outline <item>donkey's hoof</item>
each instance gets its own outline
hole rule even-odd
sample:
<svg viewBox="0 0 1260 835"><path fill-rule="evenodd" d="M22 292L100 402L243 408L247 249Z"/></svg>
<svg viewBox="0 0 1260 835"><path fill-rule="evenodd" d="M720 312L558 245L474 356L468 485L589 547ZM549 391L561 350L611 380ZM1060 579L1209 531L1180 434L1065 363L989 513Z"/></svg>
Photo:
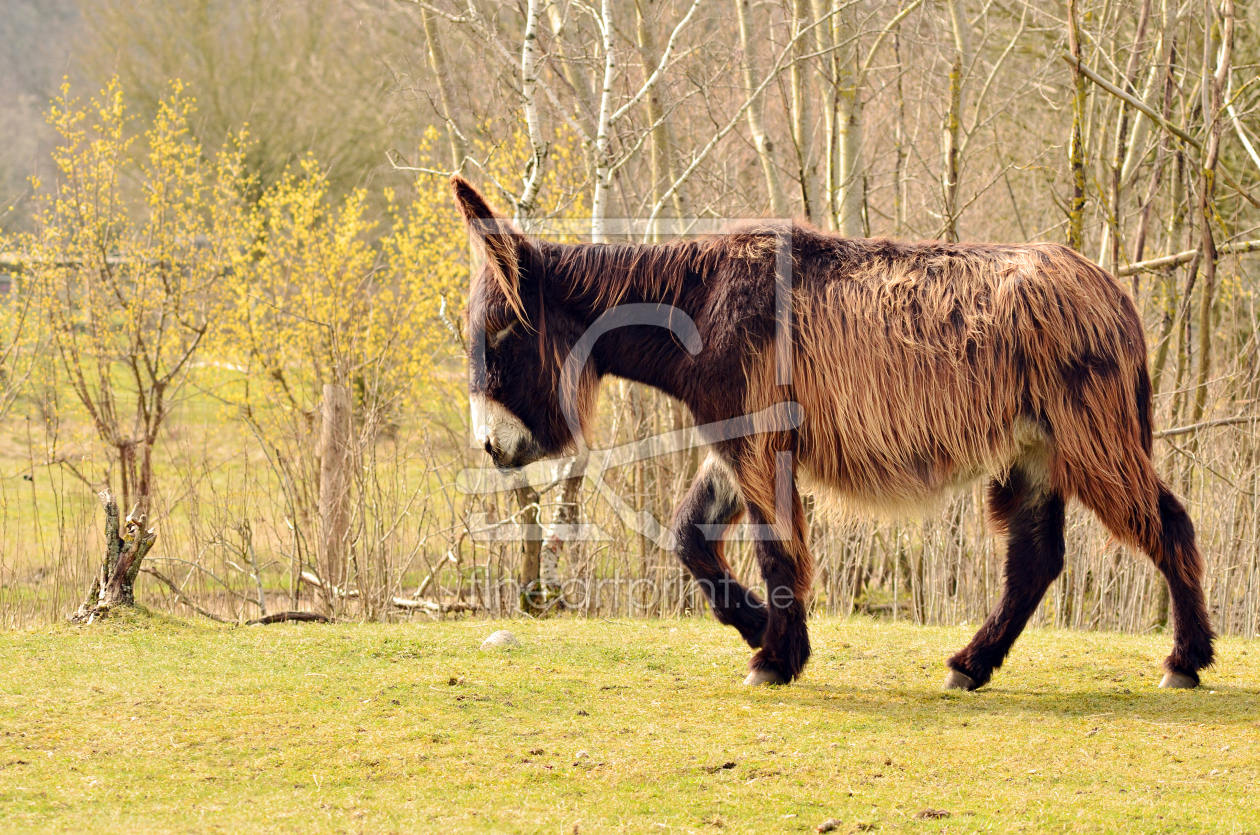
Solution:
<svg viewBox="0 0 1260 835"><path fill-rule="evenodd" d="M951 668L944 683L944 690L959 690L972 691L976 690L979 686L974 679L967 675Z"/></svg>
<svg viewBox="0 0 1260 835"><path fill-rule="evenodd" d="M1192 689L1197 687L1198 683L1193 677L1173 671L1167 671L1160 683L1160 688L1184 689Z"/></svg>
<svg viewBox="0 0 1260 835"><path fill-rule="evenodd" d="M785 684L785 680L777 673L772 670L758 669L750 672L743 682L744 686L777 685Z"/></svg>

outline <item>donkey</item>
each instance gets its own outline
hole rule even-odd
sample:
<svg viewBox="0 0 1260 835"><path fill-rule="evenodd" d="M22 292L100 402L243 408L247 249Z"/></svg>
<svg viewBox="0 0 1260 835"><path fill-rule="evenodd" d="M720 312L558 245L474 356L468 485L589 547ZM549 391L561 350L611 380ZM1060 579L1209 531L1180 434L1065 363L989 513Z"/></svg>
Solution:
<svg viewBox="0 0 1260 835"><path fill-rule="evenodd" d="M1213 658L1213 636L1201 583L1203 567L1189 515L1152 467L1151 392L1143 327L1130 295L1110 274L1063 246L915 243L839 237L801 224L758 222L710 237L653 245L560 244L528 237L494 212L474 186L456 175L451 181L457 203L484 262L473 278L467 313L473 434L501 470L564 454L580 444L594 412L599 381L607 374L646 384L677 398L706 426L794 403L802 418L750 434L718 435L673 520L677 556L704 589L717 620L734 627L753 650L745 685L788 683L799 677L811 652L806 623L813 568L797 481L850 501L882 508L923 507L948 491L988 476L987 509L994 527L1007 538L1003 597L968 645L949 659L945 688L973 690L987 684L1064 565L1065 504L1074 497L1090 508L1117 539L1144 550L1167 579L1174 618L1174 642L1161 687L1193 688ZM760 531L754 553L766 587L765 600L739 583L724 557L722 535L745 516ZM665 311L659 323L630 317L622 328L601 325L620 305ZM577 370L566 359L593 326L600 335Z"/></svg>

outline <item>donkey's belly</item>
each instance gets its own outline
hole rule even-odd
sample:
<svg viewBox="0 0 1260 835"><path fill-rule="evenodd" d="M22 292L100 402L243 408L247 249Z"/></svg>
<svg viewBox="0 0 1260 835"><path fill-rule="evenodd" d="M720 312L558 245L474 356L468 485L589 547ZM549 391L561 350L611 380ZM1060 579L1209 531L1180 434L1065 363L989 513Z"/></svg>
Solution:
<svg viewBox="0 0 1260 835"><path fill-rule="evenodd" d="M940 445L893 455L887 447L853 442L822 448L807 444L801 444L802 486L853 509L895 516L916 516L931 511L950 497L982 479L1002 476L1018 462L1038 481L1048 478L1049 437L1043 428L1031 420L1018 418L993 439L977 439L971 444L954 444L950 455Z"/></svg>

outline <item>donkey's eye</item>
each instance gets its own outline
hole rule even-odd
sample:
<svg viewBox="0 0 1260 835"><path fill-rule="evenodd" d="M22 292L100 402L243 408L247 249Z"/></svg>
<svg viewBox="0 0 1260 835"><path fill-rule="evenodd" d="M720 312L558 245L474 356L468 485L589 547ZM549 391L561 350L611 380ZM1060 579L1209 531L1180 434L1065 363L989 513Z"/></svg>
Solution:
<svg viewBox="0 0 1260 835"><path fill-rule="evenodd" d="M498 344L511 333L518 323L518 320L513 320L506 325L493 332L487 332L487 343L490 347L494 347Z"/></svg>

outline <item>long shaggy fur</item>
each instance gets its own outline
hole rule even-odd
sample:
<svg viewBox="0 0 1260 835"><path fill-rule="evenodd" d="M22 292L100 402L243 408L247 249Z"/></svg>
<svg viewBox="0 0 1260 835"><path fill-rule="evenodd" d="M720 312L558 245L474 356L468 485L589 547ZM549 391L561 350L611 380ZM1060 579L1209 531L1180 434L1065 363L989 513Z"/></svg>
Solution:
<svg viewBox="0 0 1260 835"><path fill-rule="evenodd" d="M1150 464L1149 404L1145 345L1141 323L1129 297L1112 277L1070 250L1054 245L1006 247L844 240L799 233L796 243L809 254L797 256L793 394L809 415L800 433L798 454L816 481L858 501L913 506L982 475L1001 475L1022 457L1046 456L1050 486L1061 495L1077 496L1101 515L1112 530L1134 544L1147 544L1150 530L1158 530L1158 480ZM766 356L746 408L754 409L783 396L773 382L772 357ZM1144 500L1136 508L1128 496L1134 491Z"/></svg>

